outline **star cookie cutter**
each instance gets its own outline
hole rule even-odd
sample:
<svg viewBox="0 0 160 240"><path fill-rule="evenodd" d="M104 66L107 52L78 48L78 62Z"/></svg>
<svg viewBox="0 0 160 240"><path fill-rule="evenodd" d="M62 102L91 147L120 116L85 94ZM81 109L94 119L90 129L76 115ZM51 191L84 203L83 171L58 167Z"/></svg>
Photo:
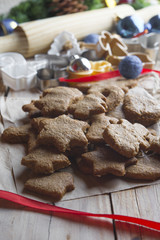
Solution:
<svg viewBox="0 0 160 240"><path fill-rule="evenodd" d="M157 61L159 57L160 43L160 34L151 32L153 33L149 33L136 38L124 39L123 40L127 46L129 52L141 52L147 54L152 60L156 62Z"/></svg>

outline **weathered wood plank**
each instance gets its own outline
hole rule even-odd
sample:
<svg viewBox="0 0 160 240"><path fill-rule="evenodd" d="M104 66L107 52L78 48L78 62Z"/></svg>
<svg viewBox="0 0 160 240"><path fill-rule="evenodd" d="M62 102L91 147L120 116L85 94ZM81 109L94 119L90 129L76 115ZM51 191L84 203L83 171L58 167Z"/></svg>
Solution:
<svg viewBox="0 0 160 240"><path fill-rule="evenodd" d="M160 184L158 184L154 185L135 189L137 204L139 211L140 217L150 220L160 222L160 210L159 212L160 206ZM142 227L141 232L142 239L148 240L152 239L152 240L156 239L160 239L160 232L154 232L143 228Z"/></svg>
<svg viewBox="0 0 160 240"><path fill-rule="evenodd" d="M160 189L160 185L153 185L151 186L143 187L135 189L113 193L112 192L111 196L113 207L113 213L118 214L142 218L155 221L160 221L160 214L158 208L159 210L160 204L160 195L158 192L159 187ZM139 239L149 240L150 239L155 240L160 238L160 233L152 230L141 227L137 225L129 224L121 222L116 222L115 225L117 237L118 240Z"/></svg>
<svg viewBox="0 0 160 240"><path fill-rule="evenodd" d="M94 240L101 239L99 240L108 239L110 240L115 239L113 229L112 220L101 218L103 219L94 218L90 218L75 216L67 216L67 215L63 218L53 217L51 221L50 234L50 239L54 239L54 236L58 236L60 240L63 239L69 240L70 239L74 239L78 240L85 239L92 239ZM61 202L57 204L56 205L67 208L77 210L90 212L97 213L111 213L111 206L110 202L109 195L98 195L100 196L89 197L73 200Z"/></svg>
<svg viewBox="0 0 160 240"><path fill-rule="evenodd" d="M6 240L26 240L30 239L39 240L49 239L49 232L50 222L51 216L36 212L32 212L28 210L24 210L24 208L22 207L17 207L17 205L0 200L0 225L1 239Z"/></svg>
<svg viewBox="0 0 160 240"><path fill-rule="evenodd" d="M26 240L30 239L39 240L50 239L65 240L74 239L78 240L83 239L91 239L95 240L100 239L108 239L110 240L115 239L113 229L112 220L105 219L91 218L69 215L56 214L51 217L51 216L40 213L28 211L28 209L24 210L24 207L19 207L15 204L6 202L0 199L0 226L1 236L3 236L3 240L15 240ZM108 195L103 196L97 196L67 201L62 202L56 205L63 207L78 210L101 213L111 213L111 208Z"/></svg>

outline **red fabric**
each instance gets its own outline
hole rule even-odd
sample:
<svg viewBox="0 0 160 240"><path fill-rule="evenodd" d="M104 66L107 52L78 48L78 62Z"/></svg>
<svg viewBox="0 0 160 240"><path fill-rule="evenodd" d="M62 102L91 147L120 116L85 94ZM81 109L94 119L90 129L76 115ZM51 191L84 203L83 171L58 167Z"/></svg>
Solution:
<svg viewBox="0 0 160 240"><path fill-rule="evenodd" d="M83 77L79 78L71 79L60 78L59 81L62 82L91 82L103 80L110 78L117 77L117 76L121 76L119 70L114 71L108 72L107 72L94 75Z"/></svg>
<svg viewBox="0 0 160 240"><path fill-rule="evenodd" d="M114 70L116 71L107 72L94 75L90 76L83 77L79 78L69 79L63 78L59 78L59 81L62 82L76 82L80 83L85 82L94 82L116 77L121 76L120 72L118 71L120 70ZM158 71L151 69L143 69L141 73L142 74L151 72L155 72L160 74L160 71Z"/></svg>
<svg viewBox="0 0 160 240"><path fill-rule="evenodd" d="M71 214L84 216L91 217L99 217L108 218L112 219L140 225L144 227L150 228L156 230L160 230L160 223L158 222L148 220L144 219L127 216L112 214L97 214L86 212L79 211L73 210L68 209L51 205L27 198L11 192L0 190L0 199L4 199L8 201L10 201L23 206L28 207L34 210L37 210L42 211L48 213L56 213L56 212L64 214Z"/></svg>

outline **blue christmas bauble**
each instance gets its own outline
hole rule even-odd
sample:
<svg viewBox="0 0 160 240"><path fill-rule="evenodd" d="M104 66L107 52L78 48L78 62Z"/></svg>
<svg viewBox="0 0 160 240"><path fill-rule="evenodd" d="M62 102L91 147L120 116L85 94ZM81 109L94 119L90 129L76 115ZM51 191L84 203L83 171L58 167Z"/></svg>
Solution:
<svg viewBox="0 0 160 240"><path fill-rule="evenodd" d="M150 27L150 31L153 32L159 32L160 34L160 14L153 16L149 21L147 25L151 26Z"/></svg>
<svg viewBox="0 0 160 240"><path fill-rule="evenodd" d="M96 44L99 40L99 34L98 34L93 33L88 35L82 40L86 43L92 43Z"/></svg>
<svg viewBox="0 0 160 240"><path fill-rule="evenodd" d="M18 24L15 20L11 19L5 19L1 21L0 24L0 36L2 36L12 33L14 30L18 25Z"/></svg>
<svg viewBox="0 0 160 240"><path fill-rule="evenodd" d="M130 38L138 34L139 33L143 32L145 28L145 25L143 19L142 20L139 16L135 15L131 15L133 16L128 16L118 21L117 25L116 26L116 30L119 35L124 38Z"/></svg>
<svg viewBox="0 0 160 240"><path fill-rule="evenodd" d="M133 79L137 78L140 74L143 68L143 64L139 57L138 57L134 55L130 55L132 56L127 56L120 62L119 67L120 74L124 77L128 79Z"/></svg>

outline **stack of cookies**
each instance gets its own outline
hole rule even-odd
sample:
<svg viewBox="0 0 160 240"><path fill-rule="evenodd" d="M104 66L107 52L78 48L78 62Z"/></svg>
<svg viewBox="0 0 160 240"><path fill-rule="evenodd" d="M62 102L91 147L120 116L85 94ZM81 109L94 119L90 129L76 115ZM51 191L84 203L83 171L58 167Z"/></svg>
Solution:
<svg viewBox="0 0 160 240"><path fill-rule="evenodd" d="M145 97L140 97L132 92L127 91L136 85L136 80L129 80L117 81L104 81L84 86L68 87L58 87L46 89L42 94L38 100L34 100L22 107L23 111L27 112L29 117L29 123L19 127L10 127L4 130L2 136L2 140L9 143L26 143L28 154L23 157L21 163L31 169L33 176L25 184L25 188L33 192L51 196L53 201L61 200L65 193L74 189L74 185L73 176L68 172L62 170L71 165L71 161L75 161L79 169L86 174L100 177L104 175L111 174L116 176L147 180L154 180L160 177L160 159L158 154L160 153L160 137L149 127L160 120L160 105L158 101ZM123 112L124 118L112 117L112 112L120 106Z"/></svg>

